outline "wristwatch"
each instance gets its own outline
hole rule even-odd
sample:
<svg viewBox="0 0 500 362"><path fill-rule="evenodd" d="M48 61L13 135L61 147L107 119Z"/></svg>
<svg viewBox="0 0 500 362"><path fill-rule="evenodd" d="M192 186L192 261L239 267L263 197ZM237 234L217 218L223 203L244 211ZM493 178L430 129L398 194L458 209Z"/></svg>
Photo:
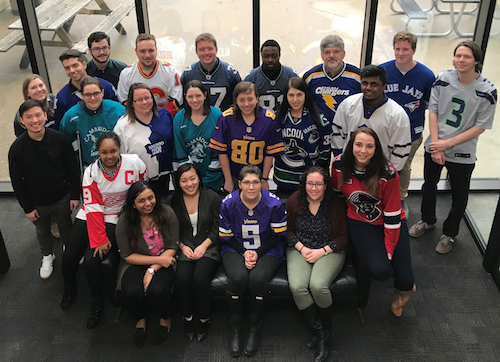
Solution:
<svg viewBox="0 0 500 362"><path fill-rule="evenodd" d="M325 256L329 254L326 248L327 247L323 247L324 251L325 249L325 255L324 253Z"/></svg>
<svg viewBox="0 0 500 362"><path fill-rule="evenodd" d="M154 269L150 267L150 268L147 269L147 271L153 275L155 274L155 270Z"/></svg>

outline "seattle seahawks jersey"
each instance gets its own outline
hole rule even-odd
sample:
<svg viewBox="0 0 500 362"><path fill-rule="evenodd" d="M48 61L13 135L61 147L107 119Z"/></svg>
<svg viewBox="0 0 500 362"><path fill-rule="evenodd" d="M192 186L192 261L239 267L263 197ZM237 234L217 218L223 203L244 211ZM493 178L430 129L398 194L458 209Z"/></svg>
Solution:
<svg viewBox="0 0 500 362"><path fill-rule="evenodd" d="M309 167L313 165L321 166L327 169L330 161L332 128L331 123L322 115L318 115L322 126L318 128L314 122L308 110L304 108L302 117L297 119L288 112L285 118L281 122L282 136L285 146L285 152L275 158L274 173L273 178L278 187L287 189L296 190L299 184L300 178L303 172Z"/></svg>
<svg viewBox="0 0 500 362"><path fill-rule="evenodd" d="M114 132L120 137L122 143L121 152L129 154L137 154L147 166L149 179L156 180L161 176L169 174L172 170L173 140L172 117L168 111L162 108L158 108L158 116L154 115L150 123L146 125L136 118L134 122L131 123L127 114L120 118L114 128Z"/></svg>
<svg viewBox="0 0 500 362"><path fill-rule="evenodd" d="M401 225L401 221L406 217L401 207L400 192L400 185L398 173L392 165L388 165L384 176L379 179L379 194L375 197L366 190L366 181L364 180L365 172L358 172L352 175L348 181L343 184L341 176L341 154L334 159L332 166L332 185L335 190L341 192L347 200L348 209L346 214L350 219L364 222L374 225L384 225L384 230L385 244L387 252L393 254L399 239Z"/></svg>
<svg viewBox="0 0 500 362"><path fill-rule="evenodd" d="M497 100L497 91L494 85L481 74L472 82L467 85L463 86L458 78L456 69L440 72L432 88L429 106L429 112L437 113L438 117L439 139L450 139L475 126L482 129L491 129L494 117ZM479 135L467 141L444 150L446 161L464 164L471 164L476 162L476 150ZM426 152L430 152L430 135L425 143Z"/></svg>
<svg viewBox="0 0 500 362"><path fill-rule="evenodd" d="M261 107L271 110L273 113L278 114L281 105L283 101L285 87L288 81L292 77L298 77L297 73L292 68L282 65L281 66L281 70L277 78L272 80L266 77L262 70L262 67L255 68L246 76L244 80L254 83L256 85L259 98L259 103Z"/></svg>
<svg viewBox="0 0 500 362"><path fill-rule="evenodd" d="M266 156L276 156L284 152L284 146L279 125L275 120L275 116L271 111L264 109L260 109L260 113L251 126L247 126L242 117L235 120L232 107L224 112L218 121L209 144L209 150L221 154L227 154L230 162L231 173L234 177L238 177L241 170L244 166L249 164L258 166L262 172L264 160Z"/></svg>
<svg viewBox="0 0 500 362"><path fill-rule="evenodd" d="M221 238L221 254L223 255L227 252L236 252L233 248L228 245L228 241L233 237L242 244L245 249L250 250L257 250L262 244L266 242L269 236L273 234L280 235L286 237L287 223L287 214L281 200L272 193L267 190L261 190L262 196L260 201L255 208L251 210L247 208L240 198L240 190L236 190L227 196L222 202L220 210L219 231L219 235ZM283 261L283 244L279 243L265 254L273 256Z"/></svg>
<svg viewBox="0 0 500 362"><path fill-rule="evenodd" d="M363 94L357 94L349 97L340 104L333 123L332 150L335 156L343 152L353 132L362 127L368 127L374 130L379 138L384 153L386 157L399 172L404 167L411 148L410 124L408 116L401 106L391 99L386 97L385 102L375 107L370 107L365 105Z"/></svg>
<svg viewBox="0 0 500 362"><path fill-rule="evenodd" d="M139 61L123 69L120 75L118 86L118 97L121 103L127 100L129 89L133 83L143 83L150 87L158 106L167 109L173 116L178 110L178 106L182 105L183 101L183 95L182 86L175 68L171 64L157 60L153 70L148 76L143 70Z"/></svg>
<svg viewBox="0 0 500 362"><path fill-rule="evenodd" d="M83 165L86 166L93 162L98 155L98 151L95 145L96 140L102 133L113 130L119 118L126 113L125 107L115 101L104 99L100 107L95 111L89 111L85 106L84 102L82 101L67 111L62 120L60 126L60 132L66 135L74 144L74 149L81 148ZM80 145L76 144L77 136L78 131L80 135Z"/></svg>
<svg viewBox="0 0 500 362"><path fill-rule="evenodd" d="M217 60L213 70L209 72L201 68L201 64L199 61L186 68L181 77L182 84L185 85L192 80L200 80L205 86L209 95L210 105L223 111L229 108L233 102L233 92L234 88L241 80L240 74L238 72L233 66L217 58Z"/></svg>
<svg viewBox="0 0 500 362"><path fill-rule="evenodd" d="M325 115L328 121L332 122L339 106L343 100L351 95L361 92L360 69L350 64L343 63L342 68L337 75L331 76L326 70L323 63L316 66L304 74L303 78L308 85L310 91L314 101L319 110Z"/></svg>
<svg viewBox="0 0 500 362"><path fill-rule="evenodd" d="M411 70L404 74L396 67L395 60L384 63L380 65L387 70L387 82L386 93L389 97L397 102L405 110L409 117L411 125L411 137L412 141L420 138L424 129L425 119L425 110L428 104L431 88L435 78L434 73L424 65L418 62Z"/></svg>

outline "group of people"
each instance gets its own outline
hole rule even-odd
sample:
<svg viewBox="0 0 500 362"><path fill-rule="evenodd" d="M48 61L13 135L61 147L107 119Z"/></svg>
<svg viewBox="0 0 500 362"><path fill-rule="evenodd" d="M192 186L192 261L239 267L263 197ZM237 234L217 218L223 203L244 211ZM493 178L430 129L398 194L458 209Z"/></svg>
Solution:
<svg viewBox="0 0 500 362"><path fill-rule="evenodd" d="M459 42L454 52L454 70L442 72L436 79L428 68L414 60L417 37L404 30L393 37L395 61L358 68L344 62L344 42L338 35L329 35L320 42L322 63L301 77L280 62L280 44L270 39L261 46L262 64L242 81L237 69L217 58L217 43L212 34L199 34L195 43L199 59L179 76L171 65L158 61L155 36L141 33L136 40L137 62L130 66L110 58L110 39L103 33L93 33L88 41L92 62L73 50L67 50L59 57L70 80L56 96L48 93L42 78L33 74L23 84L24 102L13 120L17 137L8 154L13 188L27 218L35 224L42 255L41 278L46 279L52 274L55 255L50 223L56 222L65 248L62 264L64 287L61 309L70 309L77 295L76 276L82 256L92 299L87 329L99 325L104 306L105 283L112 304L128 307L136 321L133 338L136 347L144 346L148 310L153 309L160 317L155 336L158 345L165 341L170 333L172 308L171 287L179 303L185 337L201 342L209 333L212 295L210 282L221 262L228 276L227 294L230 320L230 355L254 355L259 346L270 281L286 256L290 289L296 304L314 333L307 346L315 349L315 362L326 360L332 338L331 295L329 287L343 268L348 241L377 281L394 277L395 292L390 306L394 315L399 317L416 288L412 269L409 236L418 237L435 225L436 187L443 165L449 170L453 203L435 251L449 253L464 213L478 136L492 125L497 96L495 86L481 75L482 50L472 41ZM422 191L422 220L408 229L406 201L413 156L422 142L426 107L429 111L430 136L425 145L424 185ZM250 327L246 343L242 344L242 319L247 313ZM273 179L286 204L269 190L269 179L274 165ZM73 226L70 212L78 210ZM224 189L228 195L221 201L220 193ZM251 296L245 308L245 295Z"/></svg>

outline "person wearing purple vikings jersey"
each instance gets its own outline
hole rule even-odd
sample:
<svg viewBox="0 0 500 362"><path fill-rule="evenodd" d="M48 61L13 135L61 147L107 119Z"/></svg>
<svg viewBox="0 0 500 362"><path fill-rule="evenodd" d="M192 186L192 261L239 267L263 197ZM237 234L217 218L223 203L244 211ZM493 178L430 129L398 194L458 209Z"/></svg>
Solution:
<svg viewBox="0 0 500 362"><path fill-rule="evenodd" d="M243 167L239 175L238 183L241 190L234 191L223 200L220 211L219 224L219 235L221 239L221 250L223 264L228 277L227 293L229 298L230 326L231 330L229 342L231 356L236 357L240 355L241 329L241 322L244 311L244 296L248 290L251 296L249 305L250 325L250 330L244 352L248 356L254 355L260 345L263 315L266 304L266 297L269 293L269 282L279 267L283 259L283 239L286 235L287 225L287 215L284 207L280 199L269 191L261 189L262 183L262 175L260 169L254 165L248 165Z"/></svg>
<svg viewBox="0 0 500 362"><path fill-rule="evenodd" d="M233 92L234 107L225 111L219 119L211 138L208 150L219 153L219 159L224 177L224 189L230 193L235 189L237 176L245 165L254 165L258 167L263 175L262 189L269 189L268 179L274 156L284 153L284 146L279 125L275 120L275 115L271 111L263 109L259 106L256 86L252 83L243 80L236 86Z"/></svg>

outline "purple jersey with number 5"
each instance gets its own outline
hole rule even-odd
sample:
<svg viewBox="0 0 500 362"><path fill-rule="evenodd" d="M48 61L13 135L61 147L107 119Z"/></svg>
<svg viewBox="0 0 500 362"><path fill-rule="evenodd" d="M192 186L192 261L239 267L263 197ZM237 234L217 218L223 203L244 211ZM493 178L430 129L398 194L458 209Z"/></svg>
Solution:
<svg viewBox="0 0 500 362"><path fill-rule="evenodd" d="M216 152L220 154L227 154L230 162L231 173L234 177L238 177L241 170L245 165L257 165L262 172L264 160L266 156L275 156L284 153L284 144L282 139L280 126L275 120L275 116L272 112L265 109L260 109L259 116L250 127L248 126L241 117L235 120L232 107L224 112L218 121L209 144L209 151Z"/></svg>
<svg viewBox="0 0 500 362"><path fill-rule="evenodd" d="M239 242L248 250L257 250L268 238L272 233L286 237L287 225L287 213L280 199L272 193L266 190L261 190L262 194L260 202L253 210L249 210L242 201L240 197L240 189L228 195L223 201L220 208L219 235L221 239L221 254L228 252L235 252L235 250L226 243L233 237ZM283 244L279 243L266 254L278 258L281 262L283 258Z"/></svg>

